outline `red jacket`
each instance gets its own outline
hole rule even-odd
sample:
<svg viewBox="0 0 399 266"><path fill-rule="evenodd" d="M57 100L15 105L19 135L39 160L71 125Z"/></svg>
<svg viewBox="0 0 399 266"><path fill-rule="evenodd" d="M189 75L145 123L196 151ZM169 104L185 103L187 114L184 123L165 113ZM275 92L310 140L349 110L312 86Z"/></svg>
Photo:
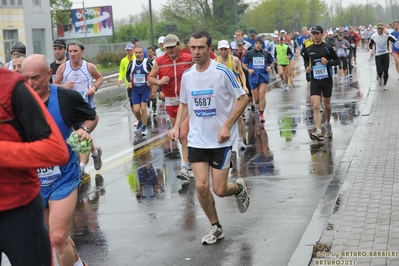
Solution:
<svg viewBox="0 0 399 266"><path fill-rule="evenodd" d="M38 106L33 109L42 111L31 115L33 121L36 123L38 118L42 122L47 122L50 130L45 136L37 136L37 139L29 139L25 140L29 134L25 133L32 129L19 123L19 113L13 109L13 93L16 86L24 81L23 77L19 74L0 67L0 177L0 212L27 205L40 193L40 182L35 168L66 164L68 157L68 151L64 140L56 124L35 91L25 84L33 97L31 103L37 102Z"/></svg>
<svg viewBox="0 0 399 266"><path fill-rule="evenodd" d="M170 58L167 53L161 56L156 58L156 62L158 66L158 76L160 80L164 76L169 76L170 80L169 84L162 84L162 91L166 97L180 97L180 90L181 80L183 72L192 66L192 58L191 54L184 53L181 51L179 51L179 55L175 61Z"/></svg>
<svg viewBox="0 0 399 266"><path fill-rule="evenodd" d="M353 31L348 33L350 34L348 35L351 35L355 38L356 42L355 46L356 45L357 48L359 42L361 41L361 37L360 34L356 33L358 32Z"/></svg>

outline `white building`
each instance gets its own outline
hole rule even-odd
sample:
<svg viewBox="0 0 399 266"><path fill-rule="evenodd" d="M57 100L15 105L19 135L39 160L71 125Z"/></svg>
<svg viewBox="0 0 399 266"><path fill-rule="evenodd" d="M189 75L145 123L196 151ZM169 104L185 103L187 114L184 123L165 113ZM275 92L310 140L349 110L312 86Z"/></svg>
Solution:
<svg viewBox="0 0 399 266"><path fill-rule="evenodd" d="M11 54L10 51L13 44L17 41L23 42L27 48L27 55L36 53L43 54L49 57L50 59L53 58L52 45L52 33L50 7L50 0L0 0L0 62L4 63L10 61Z"/></svg>

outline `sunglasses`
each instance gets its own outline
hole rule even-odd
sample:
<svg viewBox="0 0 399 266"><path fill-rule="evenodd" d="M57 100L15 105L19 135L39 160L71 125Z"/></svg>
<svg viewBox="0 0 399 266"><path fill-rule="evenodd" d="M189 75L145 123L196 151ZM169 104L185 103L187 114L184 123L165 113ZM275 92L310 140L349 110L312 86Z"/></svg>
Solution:
<svg viewBox="0 0 399 266"><path fill-rule="evenodd" d="M314 35L320 35L322 33L318 32L310 32Z"/></svg>

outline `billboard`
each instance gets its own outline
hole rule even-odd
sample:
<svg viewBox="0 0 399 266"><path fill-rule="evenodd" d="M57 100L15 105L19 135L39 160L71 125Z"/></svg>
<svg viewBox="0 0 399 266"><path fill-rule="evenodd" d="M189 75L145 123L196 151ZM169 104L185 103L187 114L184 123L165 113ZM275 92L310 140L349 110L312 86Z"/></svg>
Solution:
<svg viewBox="0 0 399 266"><path fill-rule="evenodd" d="M113 30L112 6L102 6L100 7L93 7L85 8L85 17L83 14L83 9L71 9L69 12L69 23L66 25L57 24L58 38L69 39L75 39L88 37L92 37L113 36Z"/></svg>

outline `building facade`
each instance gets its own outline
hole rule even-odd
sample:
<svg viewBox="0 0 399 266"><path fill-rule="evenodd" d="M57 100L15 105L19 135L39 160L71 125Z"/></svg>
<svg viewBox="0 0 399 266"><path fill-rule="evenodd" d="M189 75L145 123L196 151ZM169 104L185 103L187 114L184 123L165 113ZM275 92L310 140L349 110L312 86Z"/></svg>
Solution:
<svg viewBox="0 0 399 266"><path fill-rule="evenodd" d="M26 46L27 55L34 54L34 53L43 54L53 59L52 44L52 33L50 7L50 0L0 0L0 62L4 63L10 61L11 57L11 46L17 41L23 42Z"/></svg>

